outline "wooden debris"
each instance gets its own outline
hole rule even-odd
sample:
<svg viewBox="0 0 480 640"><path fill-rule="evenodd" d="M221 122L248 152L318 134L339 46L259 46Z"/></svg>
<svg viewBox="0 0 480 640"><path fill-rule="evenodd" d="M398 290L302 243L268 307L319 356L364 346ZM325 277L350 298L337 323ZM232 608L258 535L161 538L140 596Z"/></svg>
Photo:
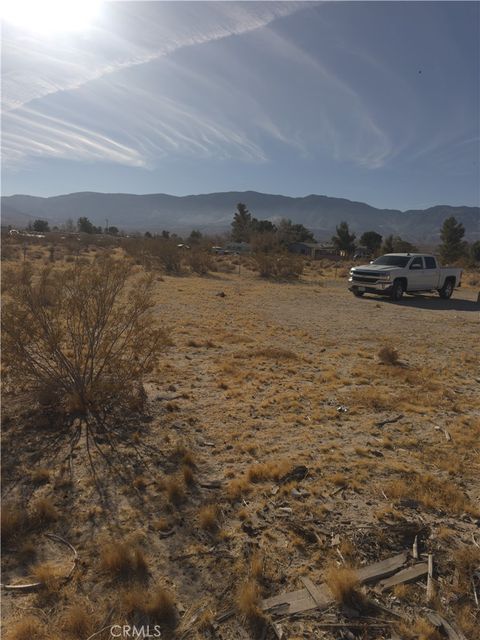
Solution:
<svg viewBox="0 0 480 640"><path fill-rule="evenodd" d="M207 481L199 482L199 486L206 489L212 489L210 490L219 489L222 487L222 480L209 480L211 481Z"/></svg>
<svg viewBox="0 0 480 640"><path fill-rule="evenodd" d="M382 592L395 586L401 584L405 584L416 580L428 574L428 563L420 563L396 573L392 576L381 582L376 586L375 591Z"/></svg>
<svg viewBox="0 0 480 640"><path fill-rule="evenodd" d="M427 577L427 585L426 598L428 604L433 600L434 595L433 572L433 554L428 554Z"/></svg>
<svg viewBox="0 0 480 640"><path fill-rule="evenodd" d="M442 629L445 633L448 639L449 640L468 640L463 633L453 628L451 624L437 612L432 610L427 610L426 615L432 625L438 629Z"/></svg>
<svg viewBox="0 0 480 640"><path fill-rule="evenodd" d="M396 422L403 418L404 416L402 413L394 418L385 420L384 421L376 422L375 425L376 426L381 428L387 424L391 424Z"/></svg>
<svg viewBox="0 0 480 640"><path fill-rule="evenodd" d="M309 587L288 593L282 594L263 600L262 605L262 609L269 612L273 615L290 615L313 609L323 610L334 604L334 599L327 585L323 583L317 586L309 582ZM407 551L385 560L357 570L356 571L357 576L360 583L365 583L374 582L390 575L405 564L407 557Z"/></svg>
<svg viewBox="0 0 480 640"><path fill-rule="evenodd" d="M412 555L414 559L418 559L418 535L416 535L414 541L412 549Z"/></svg>
<svg viewBox="0 0 480 640"><path fill-rule="evenodd" d="M300 577L301 580L310 595L316 603L319 608L323 608L326 603L327 607L331 599L331 594L328 588L322 590L322 586L318 587L307 577Z"/></svg>

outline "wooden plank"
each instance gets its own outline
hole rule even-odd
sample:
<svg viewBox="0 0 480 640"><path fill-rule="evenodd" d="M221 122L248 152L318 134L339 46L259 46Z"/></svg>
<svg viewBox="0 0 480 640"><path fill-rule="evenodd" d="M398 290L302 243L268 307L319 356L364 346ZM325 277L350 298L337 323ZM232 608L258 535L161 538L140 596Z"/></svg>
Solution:
<svg viewBox="0 0 480 640"><path fill-rule="evenodd" d="M324 582L317 586L307 578L301 578L306 588L288 593L286 593L263 600L262 605L262 609L278 615L290 615L314 609L324 609L333 604L334 600L327 585ZM385 560L357 570L356 572L360 583L374 582L390 575L405 564L408 555L406 551Z"/></svg>
<svg viewBox="0 0 480 640"><path fill-rule="evenodd" d="M428 563L420 563L400 571L378 584L375 589L377 591L382 592L399 584L402 584L414 581L428 574Z"/></svg>
<svg viewBox="0 0 480 640"><path fill-rule="evenodd" d="M310 594L307 589L302 589L293 592L281 594L262 601L262 609L267 610L283 615L289 615L317 608L317 604ZM278 609L278 611L271 611L274 609Z"/></svg>
<svg viewBox="0 0 480 640"><path fill-rule="evenodd" d="M363 583L375 582L392 574L404 565L409 554L405 551L395 556L388 558L385 560L357 570L358 580Z"/></svg>
<svg viewBox="0 0 480 640"><path fill-rule="evenodd" d="M331 604L332 600L332 595L330 591L327 586L323 583L318 587L307 577L301 577L302 582L319 609L327 608Z"/></svg>
<svg viewBox="0 0 480 640"><path fill-rule="evenodd" d="M426 612L426 616L430 621L436 628L443 628L449 640L467 640L464 634L460 631L454 629L450 623L437 612L430 610Z"/></svg>

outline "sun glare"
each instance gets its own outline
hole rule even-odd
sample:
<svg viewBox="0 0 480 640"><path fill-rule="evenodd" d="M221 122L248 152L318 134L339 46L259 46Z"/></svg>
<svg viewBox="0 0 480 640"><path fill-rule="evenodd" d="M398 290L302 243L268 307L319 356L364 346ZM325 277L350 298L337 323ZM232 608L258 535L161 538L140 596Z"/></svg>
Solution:
<svg viewBox="0 0 480 640"><path fill-rule="evenodd" d="M103 0L3 0L0 12L2 20L28 31L48 35L57 33L86 30L92 25L99 12Z"/></svg>

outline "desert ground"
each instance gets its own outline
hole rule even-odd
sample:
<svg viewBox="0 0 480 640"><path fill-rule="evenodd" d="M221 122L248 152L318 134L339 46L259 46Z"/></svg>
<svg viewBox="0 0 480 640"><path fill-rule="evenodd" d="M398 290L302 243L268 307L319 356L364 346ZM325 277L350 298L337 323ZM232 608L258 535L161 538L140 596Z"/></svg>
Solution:
<svg viewBox="0 0 480 640"><path fill-rule="evenodd" d="M3 585L40 584L30 589L3 588L3 630L10 640L111 638L113 625L158 625L164 638L214 638L232 640L254 638L369 638L402 639L480 638L480 399L478 275L469 274L450 301L433 295L407 296L399 303L371 296L357 299L347 289L347 262L336 269L311 262L296 282L278 282L261 279L245 258L236 258L228 271L220 270L206 276L158 274L155 285L155 316L172 339L145 385L148 400L144 411L119 418L119 427L132 438L110 462L94 451L98 479L93 479L80 446L69 469L63 462L65 452L56 441L58 428L29 400L28 389L7 387L3 395ZM352 571L408 550L410 566L416 540L419 562L433 559L433 577L427 594L427 576L383 591L356 584ZM318 585L325 581L334 597L330 606L289 616L264 609L263 600L302 588L301 577ZM451 631L432 622L431 610L449 622Z"/></svg>

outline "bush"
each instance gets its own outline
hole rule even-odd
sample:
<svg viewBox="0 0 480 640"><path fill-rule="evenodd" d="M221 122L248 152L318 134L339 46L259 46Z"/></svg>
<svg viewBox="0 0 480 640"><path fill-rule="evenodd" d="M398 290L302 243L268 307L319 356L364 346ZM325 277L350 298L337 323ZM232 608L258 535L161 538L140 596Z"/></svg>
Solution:
<svg viewBox="0 0 480 640"><path fill-rule="evenodd" d="M132 406L138 396L144 375L151 370L161 350L167 344L166 331L161 328L155 328L151 314L153 305L152 296L153 279L133 273L130 263L103 258L92 264L77 263L74 267L63 269L47 267L35 279L28 265L19 272L15 289L5 302L2 318L3 344L2 356L5 375L15 383L29 386L43 404L86 415L108 406L113 402Z"/></svg>
<svg viewBox="0 0 480 640"><path fill-rule="evenodd" d="M254 256L256 267L259 272L261 277L279 279L297 279L303 272L303 260L297 256L286 254L267 254L259 253Z"/></svg>
<svg viewBox="0 0 480 640"><path fill-rule="evenodd" d="M204 250L198 249L191 249L187 255L187 263L192 271L198 274L203 275L207 274L210 271L214 270L214 262L211 255Z"/></svg>

